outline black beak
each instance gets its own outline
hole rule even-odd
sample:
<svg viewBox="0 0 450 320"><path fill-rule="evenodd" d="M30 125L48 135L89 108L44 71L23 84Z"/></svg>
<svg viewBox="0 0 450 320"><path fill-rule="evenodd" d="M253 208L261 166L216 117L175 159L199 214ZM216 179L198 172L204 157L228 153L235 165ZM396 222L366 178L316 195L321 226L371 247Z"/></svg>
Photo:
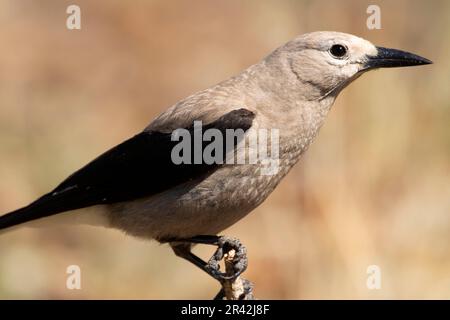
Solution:
<svg viewBox="0 0 450 320"><path fill-rule="evenodd" d="M432 61L420 56L407 52L395 49L386 48L382 47L377 47L377 55L373 56L368 56L368 59L364 66L364 70L379 68L404 67L421 65L432 64Z"/></svg>

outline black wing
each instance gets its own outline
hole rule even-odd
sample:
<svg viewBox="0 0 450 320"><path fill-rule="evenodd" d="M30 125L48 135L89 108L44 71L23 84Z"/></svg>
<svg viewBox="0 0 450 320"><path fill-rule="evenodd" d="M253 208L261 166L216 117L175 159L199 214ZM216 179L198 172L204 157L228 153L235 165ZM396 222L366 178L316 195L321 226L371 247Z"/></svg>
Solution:
<svg viewBox="0 0 450 320"><path fill-rule="evenodd" d="M6 228L32 220L71 210L102 204L109 204L136 199L156 194L169 189L177 185L209 175L218 168L219 164L215 163L211 164L174 164L171 158L172 149L179 141L171 141L171 133L166 133L151 131L144 131L103 154L70 176L51 192L25 207L0 217L0 229ZM251 127L255 114L245 109L239 109L230 112L213 122L202 127L203 131L212 128L219 130L225 138L226 129L241 129L246 131ZM194 126L187 128L192 137L194 130ZM232 150L226 150L226 143L224 143L223 155ZM232 145L233 149L239 141L234 140ZM192 144L194 139L190 139Z"/></svg>

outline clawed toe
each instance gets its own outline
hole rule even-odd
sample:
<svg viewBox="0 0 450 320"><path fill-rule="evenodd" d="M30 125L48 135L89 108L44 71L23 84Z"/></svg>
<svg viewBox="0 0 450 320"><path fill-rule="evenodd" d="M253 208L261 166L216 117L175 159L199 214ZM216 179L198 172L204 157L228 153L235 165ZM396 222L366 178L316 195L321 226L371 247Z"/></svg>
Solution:
<svg viewBox="0 0 450 320"><path fill-rule="evenodd" d="M172 247L177 255L191 262L208 273L212 277L222 283L225 281L232 281L242 274L246 269L248 264L246 248L238 239L224 236L197 236L192 238L174 241ZM190 244L192 243L205 244L217 246L216 250L207 263L195 255L190 250ZM226 272L220 272L220 262L225 259L227 260L227 268Z"/></svg>
<svg viewBox="0 0 450 320"><path fill-rule="evenodd" d="M238 239L223 236L218 238L217 244L218 248L208 262L206 266L212 277L221 282L235 279L246 270L248 263L246 253L246 249ZM220 271L220 261L226 257L231 251L234 251L231 262L232 268L232 273L229 272L225 273Z"/></svg>

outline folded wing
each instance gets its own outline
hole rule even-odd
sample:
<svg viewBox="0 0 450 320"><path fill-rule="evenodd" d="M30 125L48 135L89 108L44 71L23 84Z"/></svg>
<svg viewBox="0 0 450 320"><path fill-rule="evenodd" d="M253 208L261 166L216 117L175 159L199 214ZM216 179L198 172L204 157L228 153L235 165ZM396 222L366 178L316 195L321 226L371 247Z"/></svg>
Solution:
<svg viewBox="0 0 450 320"><path fill-rule="evenodd" d="M29 221L72 210L102 204L111 204L150 196L167 190L180 184L193 180L200 179L210 174L223 164L218 163L208 164L204 163L198 164L189 163L175 164L171 159L172 149L179 141L172 141L171 134L153 131L144 131L106 152L67 178L51 192L43 196L27 206L0 217L0 230ZM255 114L245 109L237 109L226 114L215 121L203 126L201 130L214 129L219 130L225 138L227 129L242 129L245 133L252 125ZM192 125L186 129L192 136L197 128ZM240 141L233 141L233 149ZM233 150L224 149L224 154ZM190 139L192 145L195 139Z"/></svg>

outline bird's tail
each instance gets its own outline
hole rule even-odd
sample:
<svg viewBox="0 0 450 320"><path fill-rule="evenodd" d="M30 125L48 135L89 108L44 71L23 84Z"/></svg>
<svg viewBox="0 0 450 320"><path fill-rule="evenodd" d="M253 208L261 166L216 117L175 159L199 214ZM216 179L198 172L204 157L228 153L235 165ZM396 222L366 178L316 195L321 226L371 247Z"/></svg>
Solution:
<svg viewBox="0 0 450 320"><path fill-rule="evenodd" d="M67 210L67 206L61 201L64 199L57 199L59 198L51 195L52 194L48 194L43 196L29 205L1 216L0 217L0 230L9 228L34 220L50 216Z"/></svg>

